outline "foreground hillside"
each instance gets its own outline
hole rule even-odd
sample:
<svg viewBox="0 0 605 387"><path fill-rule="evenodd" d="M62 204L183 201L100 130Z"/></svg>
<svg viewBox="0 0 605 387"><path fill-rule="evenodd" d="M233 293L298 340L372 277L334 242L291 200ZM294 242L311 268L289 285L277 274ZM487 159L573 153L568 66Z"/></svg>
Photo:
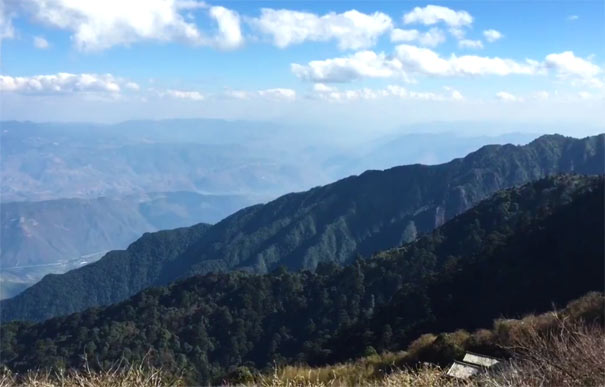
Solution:
<svg viewBox="0 0 605 387"><path fill-rule="evenodd" d="M321 367L287 366L276 368L265 374L255 374L242 366L230 375L229 383L280 387L285 386L297 386L304 387L365 385L370 386L558 386L596 386L602 384L605 377L605 359L601 356L605 351L605 330L603 325L605 313L605 299L602 293L592 292L569 303L565 308L537 315L530 314L520 319L496 319L491 329L483 329L470 333L464 330L437 334L427 333L414 340L405 351L369 355L349 362ZM461 360L467 351L474 351L486 355L499 355L504 362L501 368L466 381L455 380L446 376L446 369L437 364L449 364L454 360Z"/></svg>
<svg viewBox="0 0 605 387"><path fill-rule="evenodd" d="M601 356L605 349L605 330L603 326L605 299L602 293L592 292L568 304L565 308L538 315L528 315L521 319L499 319L494 322L492 329L484 329L469 333L463 330L449 333L425 334L414 341L403 351L369 355L349 362L315 368L306 366L284 366L275 368L265 373L258 373L246 367L238 367L228 375L222 384L273 387L297 386L304 387L343 386L403 386L416 387L509 386L513 385L536 386L552 385L561 386L585 386L600 385L605 373L605 359ZM125 364L101 371L72 370L62 373L53 373L47 370L16 374L7 370L0 370L0 387L16 387L36 385L70 387L150 387L185 386L185 380L178 376L172 376L162 370L142 364ZM502 349L507 347L503 366L489 373L464 381L448 378L445 374L445 369L427 362L460 359L465 351L478 350L485 354L495 350L501 353Z"/></svg>
<svg viewBox="0 0 605 387"><path fill-rule="evenodd" d="M238 270L260 273L267 273L282 265L291 270L313 269L320 263L331 262L341 264L350 263L357 254L367 255L412 241L418 235L428 232L500 189L538 179L544 176L564 172L591 174L605 173L603 166L605 135L576 139L555 135L542 137L525 146L486 146L464 158L434 166L414 165L398 167L383 171L371 171L305 192L286 195L267 204L246 208L218 223L202 234L177 256L171 254L169 261L141 241L134 247L143 249L138 255L153 255L145 259L154 265L119 264L112 257L123 253L111 253L93 266L73 271L61 277L47 278L15 298L1 302L4 320L38 320L83 310L87 307L110 304L123 300L146 287L167 284L175 280L197 274ZM131 275L142 280L134 282L120 272L124 265L129 266Z"/></svg>
<svg viewBox="0 0 605 387"><path fill-rule="evenodd" d="M78 368L83 366L83 354L93 366L108 367L120 358L139 363L144 358L170 372L181 372L189 382L204 383L220 381L238 366L244 365L258 369L295 362L319 365L360 357L371 347L379 351L402 349L421 333L487 327L494 318L545 310L602 287L603 257L603 177L563 176L544 180L500 192L415 242L346 267L327 264L320 265L315 272L288 273L283 270L261 276L239 273L196 276L163 288L148 289L120 304L53 319L38 324L10 323L1 326L0 358L3 364L16 371L47 367Z"/></svg>

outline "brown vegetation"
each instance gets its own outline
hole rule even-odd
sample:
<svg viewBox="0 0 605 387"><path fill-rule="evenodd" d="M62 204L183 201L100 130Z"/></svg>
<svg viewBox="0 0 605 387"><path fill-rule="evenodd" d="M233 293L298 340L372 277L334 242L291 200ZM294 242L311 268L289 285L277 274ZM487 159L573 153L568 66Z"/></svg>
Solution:
<svg viewBox="0 0 605 387"><path fill-rule="evenodd" d="M371 355L351 362L315 368L291 365L277 368L266 374L258 374L244 367L238 368L227 384L269 387L389 386L451 387L474 386L497 387L520 386L605 386L605 352L604 307L605 297L599 293L590 293L569 304L565 309L538 315L530 315L520 319L500 319L495 321L492 330L481 329L471 334L462 330L450 333L424 334L410 344L406 351ZM95 372L90 370L59 372L40 371L17 375L7 370L0 370L0 387L23 387L28 386L51 387L136 387L185 386L183 380L169 375L160 370L142 365L127 367L117 366L104 372ZM507 359L495 371L483 374L468 381L461 381L447 377L444 368L434 364L460 358L466 350L482 349L483 353L493 351L506 355ZM432 359L436 363L427 363L427 359Z"/></svg>
<svg viewBox="0 0 605 387"><path fill-rule="evenodd" d="M567 305L565 309L538 315L530 315L520 319L500 319L495 321L492 330L482 329L471 334L462 330L450 333L424 334L410 344L405 352L374 355L352 362L317 368L290 366L277 369L270 375L262 375L253 380L257 384L268 387L293 387L366 385L379 386L520 386L605 386L605 331L603 327L605 299L602 293L593 292ZM467 350L509 358L496 370L466 382L454 380L445 376L445 369L427 362L446 364L452 360L461 358Z"/></svg>
<svg viewBox="0 0 605 387"><path fill-rule="evenodd" d="M97 372L87 369L83 371L77 371L73 370L52 372L48 371L33 371L26 374L15 374L5 369L0 371L0 387L180 387L185 385L181 379L172 377L159 370L140 365L127 367L117 366L103 372Z"/></svg>

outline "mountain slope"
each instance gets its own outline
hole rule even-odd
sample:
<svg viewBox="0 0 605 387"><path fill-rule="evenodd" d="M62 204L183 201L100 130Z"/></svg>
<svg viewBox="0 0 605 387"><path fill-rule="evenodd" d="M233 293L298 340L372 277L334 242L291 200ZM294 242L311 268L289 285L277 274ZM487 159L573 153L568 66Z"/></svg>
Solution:
<svg viewBox="0 0 605 387"><path fill-rule="evenodd" d="M501 192L448 222L431 234L403 247L345 267L322 263L315 272L288 273L280 270L264 276L236 273L195 276L163 288L148 289L120 304L53 319L37 324L11 323L1 326L0 358L3 364L20 371L46 366L81 367L84 353L91 365L105 366L122 357L130 361L139 361L144 357L168 370L181 370L193 383L204 384L220 380L232 368L244 364L259 368L293 362L320 364L357 356L370 344L378 348L401 349L422 332L486 326L503 313L511 317L529 312L548 310L602 286L604 225L603 218L604 181L602 177L562 176L543 180Z"/></svg>
<svg viewBox="0 0 605 387"><path fill-rule="evenodd" d="M92 300L79 297L73 297L68 301L74 310L82 310L90 306L91 301L94 305L103 305L115 302L115 294L126 294L134 289L142 290L158 276L157 271L164 265L171 265L178 256L212 226L203 223L194 226L145 234L125 250L112 251L105 255L101 260L61 275L53 274L46 275L41 282L43 286L34 285L16 298L24 297L25 302L17 303L12 303L8 300L3 300L0 309L3 322L8 313L13 313L17 315L30 315L34 319L43 319L54 312L54 304L46 301L67 297L85 292L93 286L97 289ZM30 300L36 304L29 304Z"/></svg>
<svg viewBox="0 0 605 387"><path fill-rule="evenodd" d="M357 254L367 254L397 246L414 239L417 234L428 232L500 189L540 178L547 175L570 171L588 174L603 173L605 135L576 139L556 135L542 137L525 146L486 146L464 158L434 166L414 165L398 167L383 171L371 171L305 192L285 195L267 204L250 207L240 211L213 226L170 264L163 264L161 259L154 259L160 266L153 269L157 276L150 279L146 286L166 284L179 278L216 271L240 270L265 273L283 265L290 269L313 269L321 262L347 263ZM46 294L58 294L50 282L43 280L29 291L1 304L5 321L16 319L41 319L78 311L80 306L93 306L123 300L142 288L129 289L126 284L116 282L111 290L100 287L92 281L77 293L70 292L57 297L47 297ZM111 263L103 260L98 265L106 272L112 272ZM46 308L43 314L35 305L44 304ZM79 277L79 271L73 271L70 278ZM100 298L99 293L112 296Z"/></svg>
<svg viewBox="0 0 605 387"><path fill-rule="evenodd" d="M204 195L192 192L165 192L119 198L66 199L37 202L20 202L0 203L0 223L2 228L0 234L0 267L2 274L0 281L0 298L6 298L5 287L11 283L32 284L48 273L62 273L97 259L110 250L125 248L145 232L188 226L201 222L214 223L237 210L254 202L252 198L235 195Z"/></svg>

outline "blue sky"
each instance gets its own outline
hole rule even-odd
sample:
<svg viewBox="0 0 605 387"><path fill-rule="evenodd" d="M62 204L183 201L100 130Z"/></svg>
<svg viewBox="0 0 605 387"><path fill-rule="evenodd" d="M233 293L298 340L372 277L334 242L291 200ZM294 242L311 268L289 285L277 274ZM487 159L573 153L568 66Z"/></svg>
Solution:
<svg viewBox="0 0 605 387"><path fill-rule="evenodd" d="M530 123L564 122L597 125L602 123L605 91L604 1L458 1L436 2L394 1L231 1L203 2L195 0L0 0L2 119L28 119L40 121L116 121L128 119L182 117L208 117L283 120L290 122L332 125L395 125L438 120L513 120Z"/></svg>

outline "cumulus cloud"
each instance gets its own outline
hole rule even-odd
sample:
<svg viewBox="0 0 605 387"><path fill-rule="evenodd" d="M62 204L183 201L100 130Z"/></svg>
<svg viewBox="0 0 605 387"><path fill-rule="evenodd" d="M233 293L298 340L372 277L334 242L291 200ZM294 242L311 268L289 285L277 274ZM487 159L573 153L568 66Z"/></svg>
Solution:
<svg viewBox="0 0 605 387"><path fill-rule="evenodd" d="M121 87L127 84L136 85L132 82L127 82L115 77L110 74L81 74L59 73L48 75L38 75L26 77L14 77L6 75L0 75L0 91L28 94L60 94L84 92L111 93L120 93Z"/></svg>
<svg viewBox="0 0 605 387"><path fill-rule="evenodd" d="M125 85L126 88L132 90L139 90L140 88L140 87L137 83L133 82L127 82Z"/></svg>
<svg viewBox="0 0 605 387"><path fill-rule="evenodd" d="M246 91L240 90L229 90L223 93L226 97L238 99L248 99L251 95L251 93Z"/></svg>
<svg viewBox="0 0 605 387"><path fill-rule="evenodd" d="M456 39L461 40L465 38L466 32L463 28L455 27L453 27L449 29L449 31Z"/></svg>
<svg viewBox="0 0 605 387"><path fill-rule="evenodd" d="M547 68L552 69L556 72L558 77L565 79L573 78L583 80L596 85L601 81L595 78L601 72L601 68L588 60L578 57L571 51L566 51L561 53L555 53L547 55L545 59L545 64Z"/></svg>
<svg viewBox="0 0 605 387"><path fill-rule="evenodd" d="M334 91L335 89L335 88L322 83L315 83L313 86L313 90L320 93Z"/></svg>
<svg viewBox="0 0 605 387"><path fill-rule="evenodd" d="M575 21L579 19L579 16L577 15L569 15L567 18L568 21Z"/></svg>
<svg viewBox="0 0 605 387"><path fill-rule="evenodd" d="M219 32L213 39L216 46L223 49L233 49L239 47L243 42L243 37L241 31L239 14L236 12L220 6L212 6L209 12L211 17L215 19L218 25Z"/></svg>
<svg viewBox="0 0 605 387"><path fill-rule="evenodd" d="M496 41L502 38L504 36L498 31L493 29L483 30L483 34L486 40L491 43Z"/></svg>
<svg viewBox="0 0 605 387"><path fill-rule="evenodd" d="M270 88L272 89L267 89L252 91L236 90L232 90L226 91L223 95L229 98L241 99L264 98L272 100L281 100L292 101L296 99L296 91L291 89L285 88Z"/></svg>
<svg viewBox="0 0 605 387"><path fill-rule="evenodd" d="M279 88L260 90L256 93L262 97L268 97L273 99L290 100L294 100L296 97L296 93L293 89Z"/></svg>
<svg viewBox="0 0 605 387"><path fill-rule="evenodd" d="M280 48L284 48L294 44L298 44L308 41L323 41L336 40L340 49L359 49L373 46L379 36L390 30L393 26L391 18L386 14L379 12L368 14L353 10L338 14L333 12L321 16L311 13L283 9L279 10L263 8L260 17L250 19L250 24L260 32L271 36L275 45Z"/></svg>
<svg viewBox="0 0 605 387"><path fill-rule="evenodd" d="M471 25L473 21L473 17L466 11L456 11L443 6L429 5L423 8L417 6L411 11L403 16L403 20L405 24L409 24L418 23L426 25L431 25L439 23L444 23L451 27L457 28Z"/></svg>
<svg viewBox="0 0 605 387"><path fill-rule="evenodd" d="M434 47L442 43L446 40L445 35L441 29L437 28L431 28L429 31L422 33L415 29L406 30L396 28L391 31L391 35L390 37L392 42L400 43L401 42L413 42L415 41L424 46Z"/></svg>
<svg viewBox="0 0 605 387"><path fill-rule="evenodd" d="M482 49L483 47L483 43L479 40L475 40L463 39L458 42L459 47L462 48L478 49Z"/></svg>
<svg viewBox="0 0 605 387"><path fill-rule="evenodd" d="M40 36L35 36L33 39L33 43L36 48L41 49L46 49L50 46L49 45L48 41L44 38Z"/></svg>
<svg viewBox="0 0 605 387"><path fill-rule="evenodd" d="M14 27L12 23L12 20L14 16L14 13L10 11L4 1L0 1L0 44L3 39L12 38L14 37L15 33Z"/></svg>
<svg viewBox="0 0 605 387"><path fill-rule="evenodd" d="M496 94L496 98L499 100L506 102L519 102L523 100L523 99L512 94L508 92L502 91L497 93Z"/></svg>
<svg viewBox="0 0 605 387"><path fill-rule="evenodd" d="M196 101L200 101L205 99L204 95L197 91L190 91L170 89L163 92L159 94L163 96L168 96L173 98L189 100Z"/></svg>
<svg viewBox="0 0 605 387"><path fill-rule="evenodd" d="M315 82L346 82L361 78L387 78L392 77L401 72L401 63L395 59L389 59L383 54L378 54L372 51L361 51L345 57L324 60L312 61L307 65L291 64L291 71L299 78Z"/></svg>
<svg viewBox="0 0 605 387"><path fill-rule="evenodd" d="M428 48L405 44L397 45L392 55L366 50L343 57L312 61L305 65L293 63L290 69L298 78L318 83L346 82L366 78L398 78L407 82L413 82L416 75L422 75L434 77L492 76L524 75L541 75L552 74L559 79L569 82L573 86L586 86L596 88L604 88L605 84L600 67L588 60L576 56L570 51L548 54L543 61L527 59L520 61L507 58L452 54L448 57L442 57L436 52Z"/></svg>
<svg viewBox="0 0 605 387"><path fill-rule="evenodd" d="M360 100L374 100L380 98L392 97L397 98L411 100L438 101L454 101L463 99L462 94L457 90L446 87L444 93L424 92L412 91L398 85L390 85L381 89L362 88L358 89L341 90L321 84L315 84L313 90L315 93L313 97L334 102L338 102Z"/></svg>
<svg viewBox="0 0 605 387"><path fill-rule="evenodd" d="M54 0L37 0L24 3L23 7L35 20L56 27L74 32L72 38L77 48L83 50L104 50L116 45L127 45L146 40L159 41L179 41L197 45L210 45L222 48L232 48L238 46L242 40L239 28L239 16L234 12L221 7L209 7L203 2L187 0L131 0L127 1L117 0L90 1ZM197 8L208 8L210 17L218 23L218 34L213 37L205 36L195 24L185 20L181 12Z"/></svg>
<svg viewBox="0 0 605 387"><path fill-rule="evenodd" d="M407 81L411 81L411 76L417 74L442 77L449 76L467 76L525 74L529 75L539 73L542 65L537 61L527 60L521 63L511 59L495 57L486 57L471 55L458 56L452 55L448 58L443 58L437 53L431 49L403 44L396 46L394 55L389 56L371 51L361 51L346 57L335 58L310 62L306 65L296 64L291 65L292 72L299 78L315 82L346 82L363 78L385 78L398 77Z"/></svg>
<svg viewBox="0 0 605 387"><path fill-rule="evenodd" d="M441 58L437 53L429 49L408 45L398 45L395 50L395 58L399 60L404 70L428 75L439 76L458 76L481 75L498 75L502 76L512 74L533 74L537 72L539 66L538 62L532 61L527 61L524 63L520 63L511 59L505 59L497 57L484 57L472 55L459 56L453 55L448 59Z"/></svg>

